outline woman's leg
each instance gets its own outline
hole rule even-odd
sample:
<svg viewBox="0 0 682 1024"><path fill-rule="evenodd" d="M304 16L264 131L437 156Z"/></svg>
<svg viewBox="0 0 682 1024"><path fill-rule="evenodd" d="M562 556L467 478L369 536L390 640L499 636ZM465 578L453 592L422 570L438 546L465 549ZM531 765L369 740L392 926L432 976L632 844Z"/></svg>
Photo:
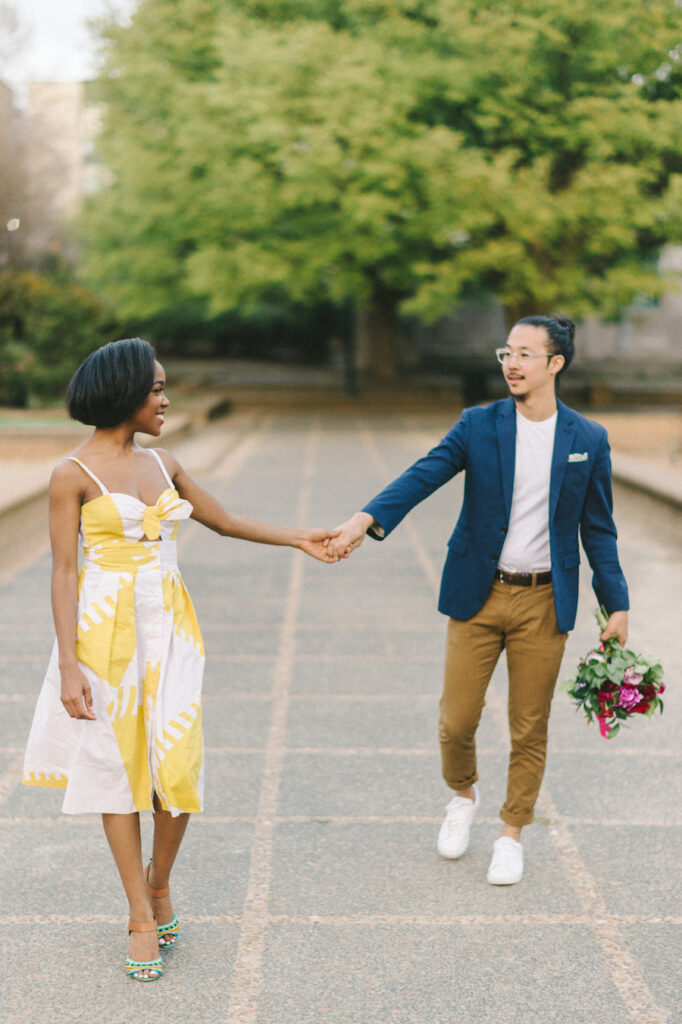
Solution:
<svg viewBox="0 0 682 1024"><path fill-rule="evenodd" d="M139 813L130 814L103 814L102 819L105 833L110 847L128 900L130 920L138 922L153 922L154 916L144 878L142 859ZM156 931L138 933L133 931L130 935L130 957L134 960L144 962L157 959L159 954ZM150 972L141 972L141 974L151 976Z"/></svg>
<svg viewBox="0 0 682 1024"><path fill-rule="evenodd" d="M147 878L149 885L156 889L163 889L169 886L171 872L189 821L190 814L182 813L174 817L170 812L162 810L158 798L155 793L154 798L154 831L152 859ZM172 921L174 913L171 899L170 895L161 897L152 897L152 904L158 924L166 924Z"/></svg>

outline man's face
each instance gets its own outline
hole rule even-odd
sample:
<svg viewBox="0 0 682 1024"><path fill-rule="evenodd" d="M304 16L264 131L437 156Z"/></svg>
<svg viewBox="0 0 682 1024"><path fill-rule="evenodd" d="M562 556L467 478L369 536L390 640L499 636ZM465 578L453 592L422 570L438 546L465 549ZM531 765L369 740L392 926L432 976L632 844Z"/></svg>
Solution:
<svg viewBox="0 0 682 1024"><path fill-rule="evenodd" d="M525 401L529 395L543 391L554 392L556 375L564 364L564 356L551 354L549 337L544 327L522 324L515 326L509 334L505 348L508 355L502 366L502 371L512 396L519 401Z"/></svg>

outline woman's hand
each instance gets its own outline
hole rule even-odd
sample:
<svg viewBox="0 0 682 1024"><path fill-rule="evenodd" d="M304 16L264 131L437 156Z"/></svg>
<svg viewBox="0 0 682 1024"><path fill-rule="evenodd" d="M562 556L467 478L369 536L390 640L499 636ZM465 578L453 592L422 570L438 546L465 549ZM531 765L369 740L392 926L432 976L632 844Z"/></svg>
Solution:
<svg viewBox="0 0 682 1024"><path fill-rule="evenodd" d="M61 669L61 701L68 714L73 718L80 719L97 720L93 710L93 702L91 688L87 678L78 665L68 669Z"/></svg>
<svg viewBox="0 0 682 1024"><path fill-rule="evenodd" d="M294 546L305 552L307 554L321 561L328 563L334 563L339 561L339 556L331 551L327 546L330 541L338 535L339 530L331 531L324 529L310 529L301 531L298 539Z"/></svg>

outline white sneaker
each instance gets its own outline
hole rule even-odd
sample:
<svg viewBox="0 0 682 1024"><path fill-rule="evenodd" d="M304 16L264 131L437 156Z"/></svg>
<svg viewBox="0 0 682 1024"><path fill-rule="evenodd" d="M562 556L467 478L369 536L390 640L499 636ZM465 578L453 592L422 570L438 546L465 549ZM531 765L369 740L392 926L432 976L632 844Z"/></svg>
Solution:
<svg viewBox="0 0 682 1024"><path fill-rule="evenodd" d="M438 835L437 846L440 855L449 859L455 859L463 855L469 846L470 828L479 805L480 800L477 786L473 785L475 800L456 795L451 799L446 808L446 815Z"/></svg>
<svg viewBox="0 0 682 1024"><path fill-rule="evenodd" d="M510 885L518 882L522 879L524 865L523 860L523 845L509 836L504 836L497 839L493 846L493 854L487 875L487 881L494 885Z"/></svg>

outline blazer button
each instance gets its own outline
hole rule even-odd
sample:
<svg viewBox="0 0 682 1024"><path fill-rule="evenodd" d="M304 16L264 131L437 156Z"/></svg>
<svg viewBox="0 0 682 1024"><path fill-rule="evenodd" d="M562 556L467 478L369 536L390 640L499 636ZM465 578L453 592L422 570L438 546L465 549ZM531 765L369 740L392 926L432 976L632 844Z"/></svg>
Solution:
<svg viewBox="0 0 682 1024"><path fill-rule="evenodd" d="M493 563L497 563L499 558L499 555L493 555L492 557L491 555L491 560Z"/></svg>
<svg viewBox="0 0 682 1024"><path fill-rule="evenodd" d="M501 534L504 535L507 533L507 529L506 527L502 527L500 531Z"/></svg>

